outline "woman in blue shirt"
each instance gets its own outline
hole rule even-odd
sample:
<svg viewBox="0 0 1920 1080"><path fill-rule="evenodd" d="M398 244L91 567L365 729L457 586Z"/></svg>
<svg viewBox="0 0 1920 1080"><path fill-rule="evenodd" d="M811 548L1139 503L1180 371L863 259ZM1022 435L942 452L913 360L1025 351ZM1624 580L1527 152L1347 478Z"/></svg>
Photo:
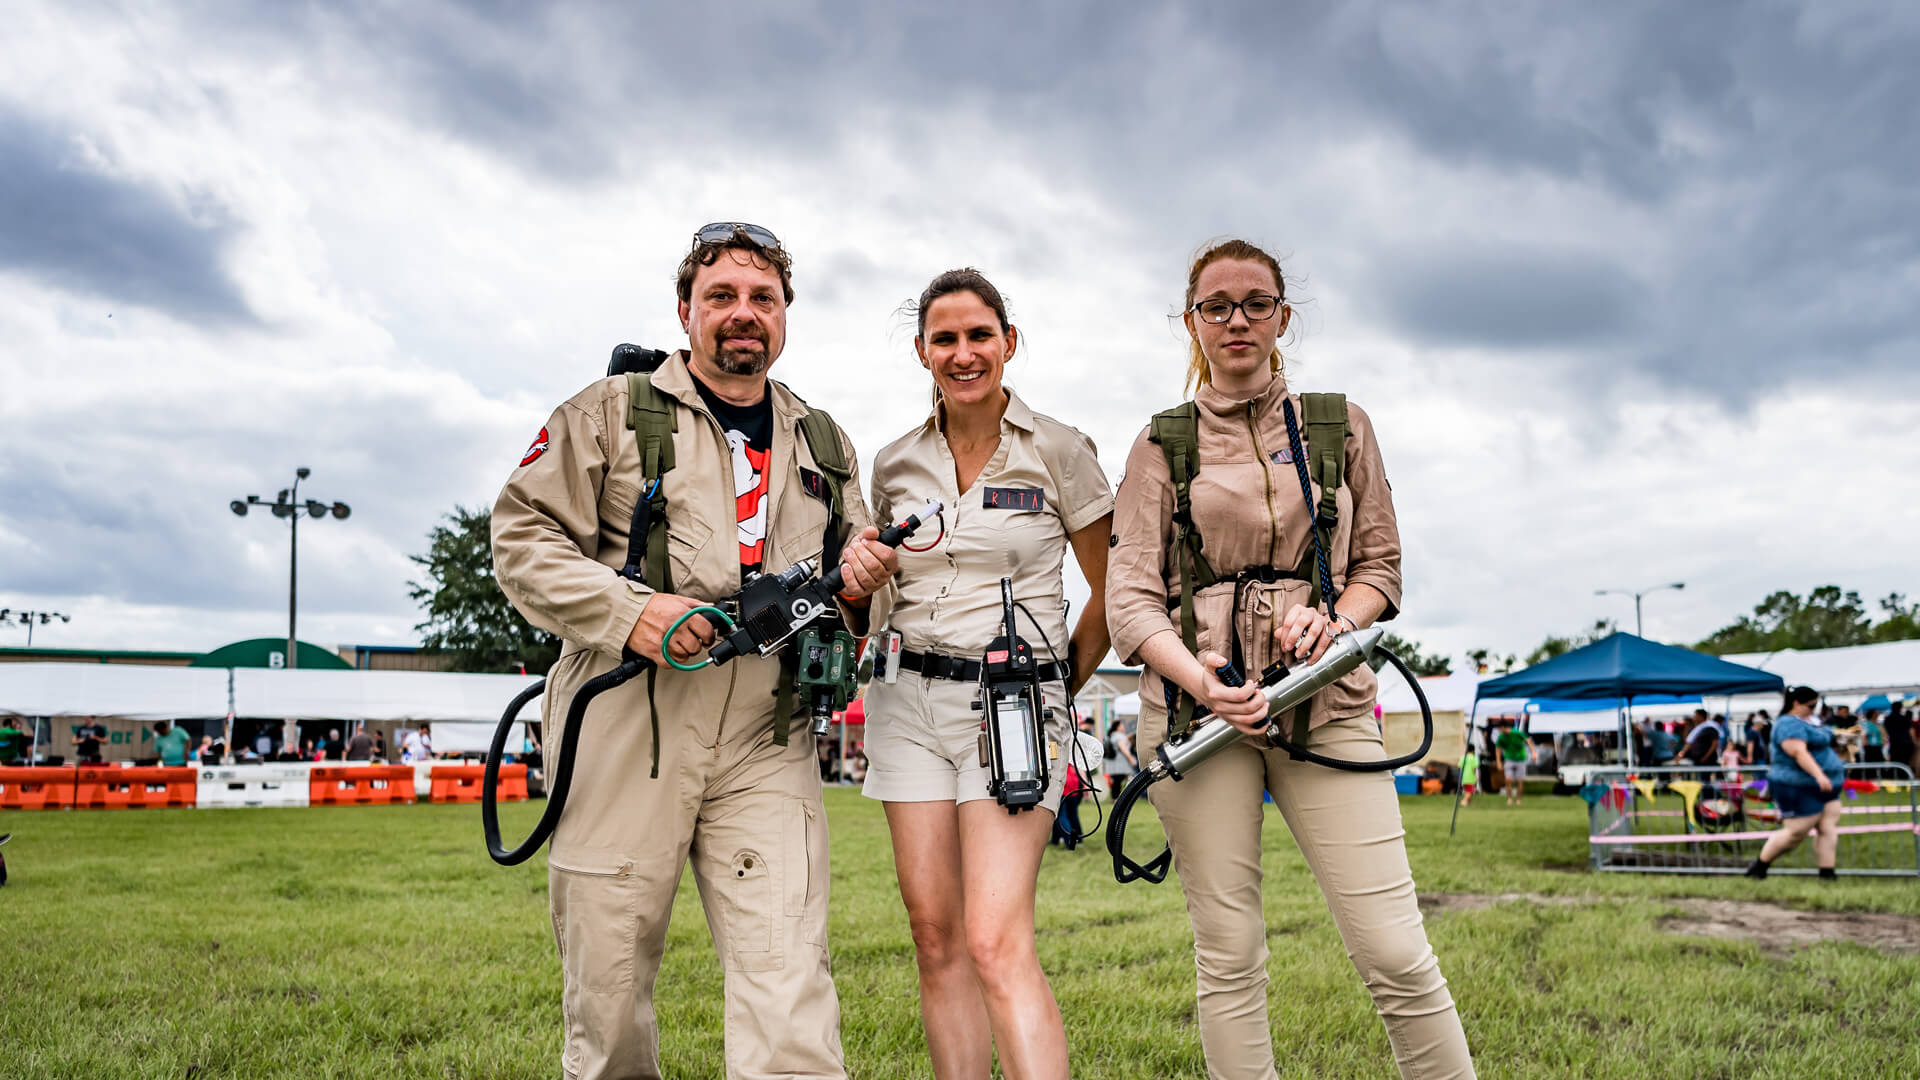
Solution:
<svg viewBox="0 0 1920 1080"><path fill-rule="evenodd" d="M1778 721L1773 725L1768 783L1769 794L1783 816L1783 826L1771 836L1746 874L1763 879L1773 861L1798 845L1810 831L1815 833L1814 850L1820 878L1836 878L1837 831L1843 811L1839 798L1844 777L1844 765L1833 747L1833 732L1812 715L1819 695L1813 690L1804 686L1788 689Z"/></svg>

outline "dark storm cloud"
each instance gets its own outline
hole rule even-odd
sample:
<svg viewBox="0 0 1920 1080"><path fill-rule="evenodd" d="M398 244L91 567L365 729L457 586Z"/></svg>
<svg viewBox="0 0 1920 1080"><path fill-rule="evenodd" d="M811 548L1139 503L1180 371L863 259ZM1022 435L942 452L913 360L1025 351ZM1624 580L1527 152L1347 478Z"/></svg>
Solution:
<svg viewBox="0 0 1920 1080"><path fill-rule="evenodd" d="M1003 3L928 7L844 0L807 5L339 3L202 9L190 30L230 50L298 67L326 93L399 114L558 185L644 185L652 166L833 160L851 141L880 139L911 160L956 135L940 126L949 110L970 110L1005 139L961 153L1017 155L1037 173L1095 194L1143 245L1142 257L1174 263L1207 236L1229 231L1272 241L1337 275L1341 291L1364 296L1410 344L1577 354L1603 346L1656 379L1732 402L1808 371L1870 377L1897 371L1920 343L1920 109L1920 18L1904 7L1809 2L1568 5L1366 3L1169 6ZM1595 222L1535 204L1514 223L1454 197L1497 180L1549 204L1610 207L1643 221L1660 242L1640 251ZM1317 162L1363 145L1389 147L1395 170L1364 203L1295 179ZM1014 204L1000 214L1009 268L1039 273L1067 238ZM1438 223L1466 241L1406 240L1407 226ZM1480 253L1460 261L1423 254L1451 247Z"/></svg>
<svg viewBox="0 0 1920 1080"><path fill-rule="evenodd" d="M1451 253L1392 261L1380 277L1387 317L1392 324L1439 344L1472 344L1525 349L1546 346L1575 346L1618 341L1629 329L1641 304L1639 285L1612 263L1577 255L1525 252Z"/></svg>
<svg viewBox="0 0 1920 1080"><path fill-rule="evenodd" d="M236 228L216 207L199 207L191 214L161 190L106 174L87 162L67 135L24 114L0 105L0 268L21 272L69 291L97 296L105 302L149 306L185 320L213 326L254 322L254 317L223 263L223 253Z"/></svg>

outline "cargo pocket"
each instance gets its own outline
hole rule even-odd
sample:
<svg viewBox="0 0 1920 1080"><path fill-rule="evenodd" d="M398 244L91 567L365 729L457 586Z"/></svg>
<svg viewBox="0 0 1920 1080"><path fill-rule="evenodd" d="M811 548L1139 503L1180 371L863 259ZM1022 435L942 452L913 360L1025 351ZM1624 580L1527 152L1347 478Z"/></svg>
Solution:
<svg viewBox="0 0 1920 1080"><path fill-rule="evenodd" d="M732 856L727 877L721 888L722 924L726 936L728 967L734 970L749 971L778 969L781 965L781 952L774 947L773 918L778 907L775 897L775 875L767 860L756 850L740 850Z"/></svg>
<svg viewBox="0 0 1920 1080"><path fill-rule="evenodd" d="M1290 668L1297 657L1280 657L1279 646L1274 637L1274 631L1282 622L1288 610L1297 604L1304 605L1312 594L1312 584L1303 581L1284 580L1271 583L1250 582L1244 587L1240 611L1236 615L1247 666L1246 676L1253 680L1277 659L1283 659Z"/></svg>
<svg viewBox="0 0 1920 1080"><path fill-rule="evenodd" d="M785 859L787 871L784 883L786 916L801 920L801 939L810 945L824 946L826 922L824 898L828 880L828 837L822 821L820 807L804 798L789 798L787 804Z"/></svg>
<svg viewBox="0 0 1920 1080"><path fill-rule="evenodd" d="M584 857L565 862L549 858L550 886L556 939L569 992L575 986L592 993L624 993L633 989L638 931L638 884L630 860Z"/></svg>
<svg viewBox="0 0 1920 1080"><path fill-rule="evenodd" d="M694 579L695 564L712 536L713 529L711 525L690 512L690 508L677 508L678 514L669 522L667 549L672 572L672 582L675 588L684 591Z"/></svg>

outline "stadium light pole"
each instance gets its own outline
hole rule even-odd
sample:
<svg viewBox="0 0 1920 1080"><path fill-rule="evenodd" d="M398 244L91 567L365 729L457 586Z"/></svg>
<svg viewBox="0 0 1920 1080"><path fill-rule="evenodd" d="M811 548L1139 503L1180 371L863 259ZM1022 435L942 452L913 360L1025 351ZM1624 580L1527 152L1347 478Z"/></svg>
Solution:
<svg viewBox="0 0 1920 1080"><path fill-rule="evenodd" d="M303 466L296 469L296 479L292 488L280 490L275 501L268 502L255 495L250 495L244 500L232 500L228 506L235 515L245 517L250 506L265 506L275 517L287 519L290 526L289 617L286 662L288 669L297 668L296 612L297 608L297 523L302 515L319 520L329 515L343 521L350 515L350 506L340 501L330 505L310 499L302 503L298 497L298 483L310 475L311 470Z"/></svg>
<svg viewBox="0 0 1920 1080"><path fill-rule="evenodd" d="M1611 594L1632 595L1635 604L1636 636L1644 637L1642 630L1642 598L1651 593L1669 589L1676 590L1684 590L1685 582L1675 582L1638 590L1621 589L1615 588L1599 589L1594 592L1596 596Z"/></svg>
<svg viewBox="0 0 1920 1080"><path fill-rule="evenodd" d="M31 647L34 624L45 625L57 617L62 623L70 622L71 615L59 612L6 609L0 609L0 623L16 615L19 622L27 627L27 647Z"/></svg>

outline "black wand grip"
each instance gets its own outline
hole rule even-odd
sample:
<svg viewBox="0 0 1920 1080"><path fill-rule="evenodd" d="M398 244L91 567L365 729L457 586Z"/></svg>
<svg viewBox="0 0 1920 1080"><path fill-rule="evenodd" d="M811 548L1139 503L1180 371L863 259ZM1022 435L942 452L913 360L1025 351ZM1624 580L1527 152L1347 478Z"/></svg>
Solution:
<svg viewBox="0 0 1920 1080"><path fill-rule="evenodd" d="M897 548L923 524L925 519L941 512L944 506L937 500L928 503L923 509L900 522L883 528L879 533L878 542L890 548ZM827 570L820 579L820 587L829 595L837 596L844 590L844 577L841 571L841 564L836 562L834 566Z"/></svg>
<svg viewBox="0 0 1920 1080"><path fill-rule="evenodd" d="M1233 688L1244 686L1245 681L1244 677L1233 663L1229 662L1215 669L1216 676L1223 685Z"/></svg>

